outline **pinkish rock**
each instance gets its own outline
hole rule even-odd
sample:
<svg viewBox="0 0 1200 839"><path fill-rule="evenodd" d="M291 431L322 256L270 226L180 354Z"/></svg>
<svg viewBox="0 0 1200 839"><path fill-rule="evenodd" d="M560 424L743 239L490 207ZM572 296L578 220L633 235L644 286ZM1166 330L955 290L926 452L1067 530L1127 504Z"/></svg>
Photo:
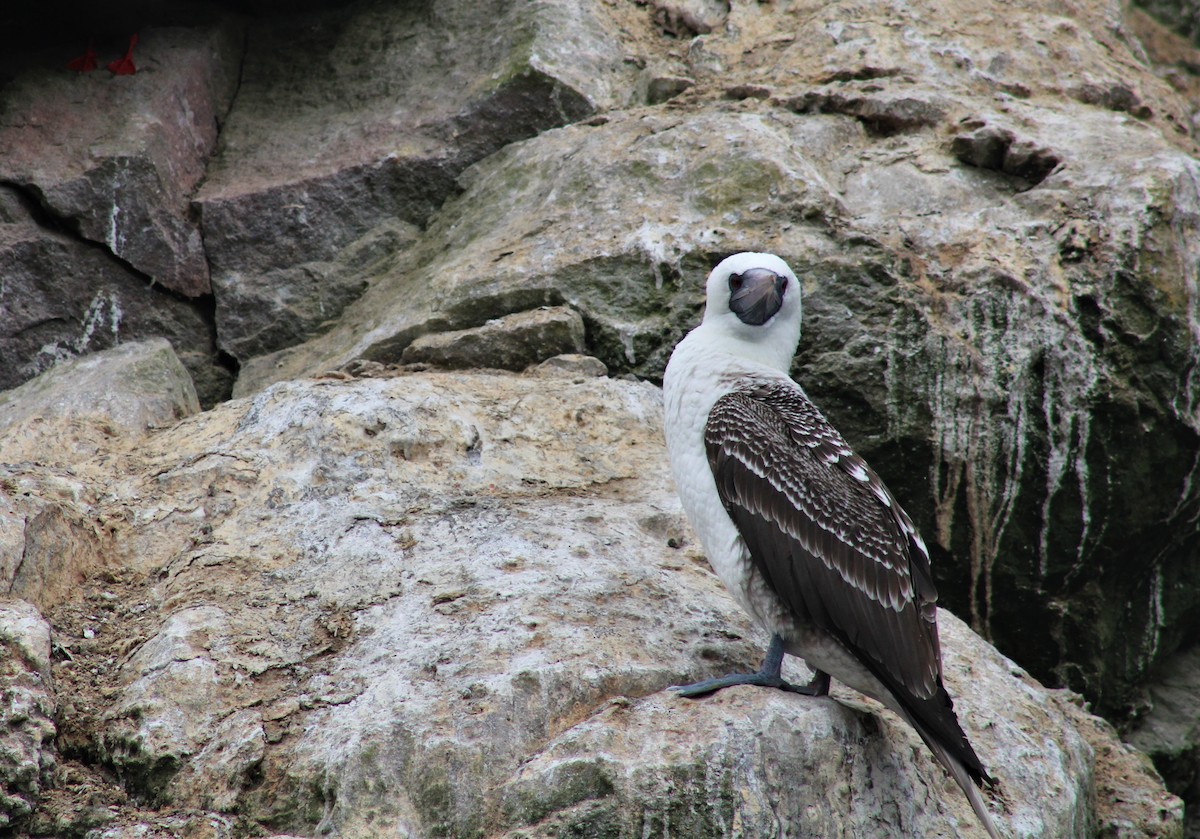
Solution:
<svg viewBox="0 0 1200 839"><path fill-rule="evenodd" d="M199 230L188 214L188 205L217 141L218 123L229 106L236 85L241 43L239 28L229 22L200 27L145 29L136 46L136 74L115 77L106 72L80 74L34 65L11 82L0 97L0 179L20 187L50 215L89 241L99 243L139 274L185 296L196 297L210 292L208 268Z"/></svg>

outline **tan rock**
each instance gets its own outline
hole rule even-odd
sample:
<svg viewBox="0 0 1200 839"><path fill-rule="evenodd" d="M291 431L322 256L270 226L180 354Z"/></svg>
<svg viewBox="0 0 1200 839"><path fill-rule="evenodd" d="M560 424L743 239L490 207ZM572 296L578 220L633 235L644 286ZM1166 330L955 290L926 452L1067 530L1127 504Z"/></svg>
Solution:
<svg viewBox="0 0 1200 839"><path fill-rule="evenodd" d="M15 822L31 813L41 793L50 786L56 764L56 756L53 742L56 731L54 722L55 702L51 685L50 662L51 648L50 627L32 605L21 600L0 599L0 694L3 698L0 708L0 830L12 829Z"/></svg>
<svg viewBox="0 0 1200 839"><path fill-rule="evenodd" d="M698 703L663 694L664 686L756 663L763 644L695 550L669 481L661 439L660 392L652 385L600 378L546 378L498 373L426 373L280 384L157 433L123 457L106 511L153 496L157 514L132 516L117 545L149 575L144 599L162 605L163 617L112 673L113 699L99 720L108 763L130 789L170 807L205 807L300 831L548 835L572 825L627 833L669 823L692 835L721 835L737 824L752 834L781 820L823 833L968 836L978 829L967 804L907 727L845 690L824 701L744 689ZM947 679L972 740L1002 785L993 802L998 819L1017 835L1085 836L1094 817L1097 754L1054 697L947 613L942 618ZM1148 774L1126 776L1137 789L1155 789ZM1179 819L1158 787L1168 826ZM79 649L73 667L88 667L91 653ZM1093 741L1117 746L1110 731Z"/></svg>

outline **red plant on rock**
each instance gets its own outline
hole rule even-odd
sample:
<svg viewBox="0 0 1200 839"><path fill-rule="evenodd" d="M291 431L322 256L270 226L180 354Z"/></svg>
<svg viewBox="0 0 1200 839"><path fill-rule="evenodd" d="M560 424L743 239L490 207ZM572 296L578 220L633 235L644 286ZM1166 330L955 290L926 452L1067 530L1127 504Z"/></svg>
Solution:
<svg viewBox="0 0 1200 839"><path fill-rule="evenodd" d="M97 66L97 55L90 42L84 54L69 61L67 64L68 69L81 73L94 71Z"/></svg>
<svg viewBox="0 0 1200 839"><path fill-rule="evenodd" d="M138 41L138 36L136 33L131 36L129 46L126 53L122 58L112 61L107 65L107 69L115 75L132 75L137 72L132 57L132 52Z"/></svg>

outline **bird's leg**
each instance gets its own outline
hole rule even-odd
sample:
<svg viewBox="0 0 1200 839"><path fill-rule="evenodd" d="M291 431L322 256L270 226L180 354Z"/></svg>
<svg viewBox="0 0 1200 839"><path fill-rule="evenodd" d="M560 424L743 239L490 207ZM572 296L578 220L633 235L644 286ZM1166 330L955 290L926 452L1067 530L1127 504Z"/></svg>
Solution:
<svg viewBox="0 0 1200 839"><path fill-rule="evenodd" d="M753 685L776 688L787 691L810 696L823 696L828 694L830 685L830 677L827 673L817 670L813 679L807 685L795 685L783 680L781 676L781 670L784 653L783 639L777 634L772 637L764 662L757 673L732 674L724 677L705 680L693 684L681 686L671 686L671 690L682 696L692 698L702 696L734 685Z"/></svg>

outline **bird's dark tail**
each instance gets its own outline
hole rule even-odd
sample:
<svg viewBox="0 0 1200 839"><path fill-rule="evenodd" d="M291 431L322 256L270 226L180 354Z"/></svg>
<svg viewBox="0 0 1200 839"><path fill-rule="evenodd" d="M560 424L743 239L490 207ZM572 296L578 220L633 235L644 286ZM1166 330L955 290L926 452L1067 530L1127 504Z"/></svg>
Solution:
<svg viewBox="0 0 1200 839"><path fill-rule="evenodd" d="M976 758L976 766L970 766L952 749L938 739L930 729L902 706L901 715L917 732L933 754L949 773L964 792L979 820L992 839L1001 839L1001 835L992 820L980 791L979 785L986 782L990 784L995 782L983 771Z"/></svg>
<svg viewBox="0 0 1200 839"><path fill-rule="evenodd" d="M992 785L996 782L989 776L961 727L953 708L953 701L939 679L936 691L933 696L923 699L915 696L901 684L883 667L868 656L861 656L860 660L889 691L891 702L884 702L915 729L930 750L964 792L979 820L992 839L1002 839L993 821L979 790L984 785Z"/></svg>

